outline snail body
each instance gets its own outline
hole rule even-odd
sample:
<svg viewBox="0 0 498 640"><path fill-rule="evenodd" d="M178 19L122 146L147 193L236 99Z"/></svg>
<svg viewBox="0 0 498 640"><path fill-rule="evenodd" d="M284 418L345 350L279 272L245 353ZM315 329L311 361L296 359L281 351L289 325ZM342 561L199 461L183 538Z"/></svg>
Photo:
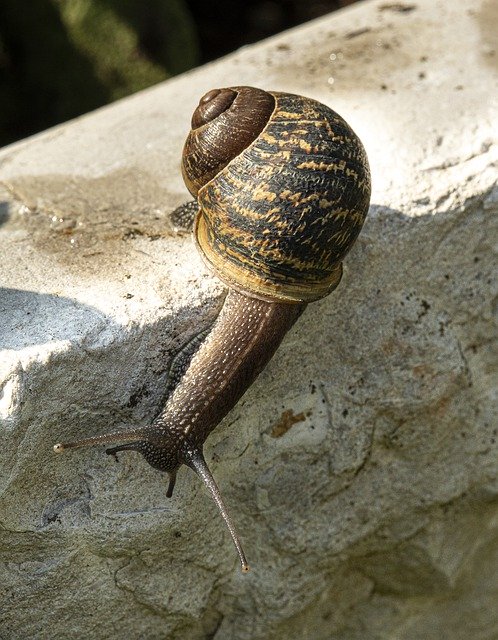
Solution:
<svg viewBox="0 0 498 640"><path fill-rule="evenodd" d="M106 450L110 455L125 450L139 451L152 466L169 474L168 496L172 495L178 469L183 463L193 469L208 487L227 525L238 552L243 571L249 569L240 541L201 451L207 436L233 407L269 361L286 334L310 302L329 294L339 283L342 273L341 262L360 232L368 210L370 195L370 176L365 151L357 136L340 116L318 101L291 94L267 92L249 87L212 90L202 98L192 118L192 128L184 147L182 171L186 186L200 205L194 224L194 238L207 265L230 287L222 309L210 332L192 358L184 374L162 410L150 426L55 445L56 452L87 445L121 442L126 443Z"/></svg>

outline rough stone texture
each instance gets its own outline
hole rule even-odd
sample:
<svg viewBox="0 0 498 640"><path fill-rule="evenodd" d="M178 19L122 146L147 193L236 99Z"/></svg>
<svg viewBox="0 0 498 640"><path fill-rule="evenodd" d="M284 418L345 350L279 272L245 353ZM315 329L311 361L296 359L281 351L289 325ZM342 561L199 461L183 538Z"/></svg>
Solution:
<svg viewBox="0 0 498 640"><path fill-rule="evenodd" d="M398 3L367 2L280 36L3 151L0 156L2 193L0 216L1 447L0 478L0 638L24 638L155 638L394 640L489 640L498 638L498 552L496 376L496 283L492 275L497 238L496 41L498 17L494 0ZM118 464L97 448L54 457L53 442L151 420L160 405L169 361L179 346L212 320L223 288L205 271L188 236L175 234L168 214L187 197L177 167L190 113L200 95L210 87L244 83L308 94L329 104L347 118L363 139L372 164L374 188L370 218L347 263L342 285L331 297L310 306L258 381L208 441L206 454L241 531L253 571L242 577L227 531L202 486L188 470L182 470L174 499L165 499L166 479L134 454L122 455Z"/></svg>

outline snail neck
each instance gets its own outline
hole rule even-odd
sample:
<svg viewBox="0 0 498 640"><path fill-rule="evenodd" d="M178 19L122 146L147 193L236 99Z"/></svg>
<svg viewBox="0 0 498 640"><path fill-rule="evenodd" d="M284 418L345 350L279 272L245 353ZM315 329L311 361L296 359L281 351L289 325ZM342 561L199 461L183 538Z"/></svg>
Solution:
<svg viewBox="0 0 498 640"><path fill-rule="evenodd" d="M209 434L238 401L271 359L285 335L302 313L306 305L264 301L230 290L221 311L210 332L192 359L186 372L153 425L169 429L179 428L192 445L200 447Z"/></svg>

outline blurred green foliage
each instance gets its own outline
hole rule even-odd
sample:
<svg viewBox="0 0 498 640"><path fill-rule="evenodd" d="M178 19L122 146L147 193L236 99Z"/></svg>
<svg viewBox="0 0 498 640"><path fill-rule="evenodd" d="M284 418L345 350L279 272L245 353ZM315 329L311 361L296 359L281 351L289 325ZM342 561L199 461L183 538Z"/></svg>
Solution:
<svg viewBox="0 0 498 640"><path fill-rule="evenodd" d="M26 0L0 0L0 145L6 144L161 81L196 65L198 61L198 45L192 20L183 0Z"/></svg>

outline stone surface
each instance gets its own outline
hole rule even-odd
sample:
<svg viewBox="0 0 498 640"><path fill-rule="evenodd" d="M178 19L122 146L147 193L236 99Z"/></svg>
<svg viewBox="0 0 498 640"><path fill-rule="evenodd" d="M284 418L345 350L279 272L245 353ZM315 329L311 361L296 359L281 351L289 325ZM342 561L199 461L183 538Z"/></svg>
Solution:
<svg viewBox="0 0 498 640"><path fill-rule="evenodd" d="M350 8L247 49L85 117L3 150L0 155L0 338L2 345L0 364L0 637L4 640L23 638L157 638L393 640L494 639L498 636L498 464L496 402L496 309L497 173L496 106L498 18L495 1L389 3L377 0ZM374 187L370 217L348 260L342 285L332 296L310 306L254 386L209 439L205 452L242 534L253 572L241 576L229 537L205 490L189 470L181 470L174 499L166 500L166 478L134 454L122 455L117 463L97 448L54 457L53 442L152 420L160 405L170 360L181 344L210 323L218 308L222 287L203 267L190 238L175 231L168 215L187 198L177 166L191 111L205 89L233 84L249 84L310 95L331 105L349 121L363 139L371 161Z"/></svg>

